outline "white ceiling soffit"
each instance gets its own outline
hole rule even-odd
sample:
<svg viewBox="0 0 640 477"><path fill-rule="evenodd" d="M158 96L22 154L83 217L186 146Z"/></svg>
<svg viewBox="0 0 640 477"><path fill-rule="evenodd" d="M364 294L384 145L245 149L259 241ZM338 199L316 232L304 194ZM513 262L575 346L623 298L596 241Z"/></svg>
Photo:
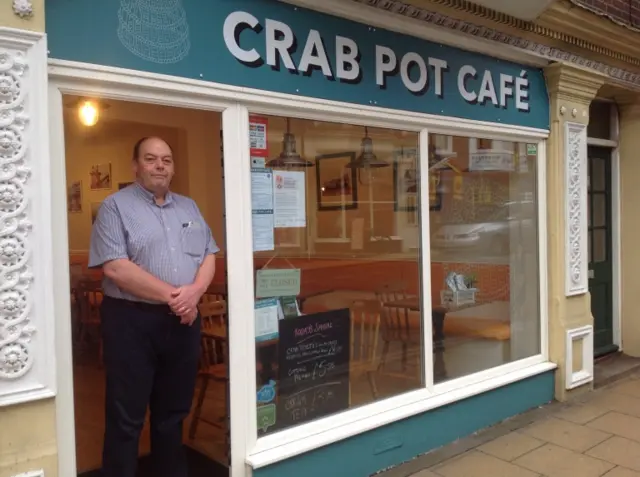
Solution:
<svg viewBox="0 0 640 477"><path fill-rule="evenodd" d="M473 3L526 21L532 21L539 17L550 5L555 0L472 0Z"/></svg>

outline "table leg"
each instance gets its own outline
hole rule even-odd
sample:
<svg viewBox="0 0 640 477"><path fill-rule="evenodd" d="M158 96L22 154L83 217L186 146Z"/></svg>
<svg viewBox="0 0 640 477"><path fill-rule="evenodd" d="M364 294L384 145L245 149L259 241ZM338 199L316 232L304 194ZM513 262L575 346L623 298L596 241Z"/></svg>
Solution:
<svg viewBox="0 0 640 477"><path fill-rule="evenodd" d="M434 339L433 344L434 350L434 381L442 381L446 379L447 375L444 357L444 352L445 348L444 343L444 319L445 321L447 311L443 308L437 308L432 310L432 324L434 332Z"/></svg>
<svg viewBox="0 0 640 477"><path fill-rule="evenodd" d="M440 308L436 308L432 310L432 324L434 332L434 351L439 350L444 351L444 323L447 313L446 309Z"/></svg>

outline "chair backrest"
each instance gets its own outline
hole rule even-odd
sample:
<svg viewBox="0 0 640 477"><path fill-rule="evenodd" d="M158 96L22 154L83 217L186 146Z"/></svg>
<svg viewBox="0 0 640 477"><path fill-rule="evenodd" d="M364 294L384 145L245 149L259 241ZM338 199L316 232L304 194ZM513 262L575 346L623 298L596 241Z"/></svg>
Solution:
<svg viewBox="0 0 640 477"><path fill-rule="evenodd" d="M225 325L226 320L227 308L226 302L222 300L218 300L214 301L209 299L202 300L198 307L201 316L203 329L214 326L218 326Z"/></svg>
<svg viewBox="0 0 640 477"><path fill-rule="evenodd" d="M227 309L226 302L222 300L216 301L209 299L204 299L198 306L199 311L202 321L202 341L200 363L201 369L205 369L210 365L222 363L227 360L227 347L228 343L226 339L226 320ZM225 332L221 335L219 331L221 327L225 329Z"/></svg>
<svg viewBox="0 0 640 477"><path fill-rule="evenodd" d="M385 340L407 339L410 331L409 326L409 309L387 307L383 306L382 315L382 333ZM375 294L381 304L403 300L410 296L406 293L406 284L400 283L393 285L388 285L379 290Z"/></svg>
<svg viewBox="0 0 640 477"><path fill-rule="evenodd" d="M357 372L358 368L365 370L371 370L375 368L377 356L382 308L380 302L376 300L360 300L354 302L350 308L351 314L351 336L350 351L352 370Z"/></svg>
<svg viewBox="0 0 640 477"><path fill-rule="evenodd" d="M102 283L98 280L83 280L78 282L78 298L80 301L80 307L81 311L80 318L80 322L96 321L100 321L100 306L104 297L102 289Z"/></svg>
<svg viewBox="0 0 640 477"><path fill-rule="evenodd" d="M70 280L72 288L76 288L82 279L83 275L83 268L82 264L70 264Z"/></svg>
<svg viewBox="0 0 640 477"><path fill-rule="evenodd" d="M205 303L210 302L226 302L225 295L215 293L207 292L201 297L201 302Z"/></svg>

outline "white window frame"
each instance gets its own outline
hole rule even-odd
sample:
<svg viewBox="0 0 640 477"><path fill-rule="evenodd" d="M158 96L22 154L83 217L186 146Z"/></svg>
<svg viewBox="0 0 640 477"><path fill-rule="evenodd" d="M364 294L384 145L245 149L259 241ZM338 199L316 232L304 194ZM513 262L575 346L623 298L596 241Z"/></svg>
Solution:
<svg viewBox="0 0 640 477"><path fill-rule="evenodd" d="M51 172L53 217L66 217L65 163L62 94L75 94L222 112L225 152L224 179L235 186L225 188L226 217L227 241L226 257L235 265L228 268L229 316L253 316L253 259L251 233L251 188L248 131L249 114L263 114L403 130L419 133L421 168L428 170L428 142L430 133L533 143L538 145L538 198L541 354L439 384L433 382L431 319L424 320L423 332L424 352L424 388L355 408L257 439L256 423L255 341L253 319L230 319L231 419L231 477L249 476L252 468L259 468L388 424L554 369L555 365L548 360L548 340L546 246L546 130L475 121L366 106L355 108L351 104L302 97L110 67L56 60L49 60L49 120L51 136ZM68 254L54 253L54 281L52 285L55 298L56 346L58 353L58 437L60 460L60 475L75 475L74 410L70 334L70 309L68 299L69 267ZM424 213L421 224L423 310L431 308L429 221L429 213ZM59 251L68 249L66 220L57 220L52 223L53 245ZM428 203L428 181L420 188L422 203Z"/></svg>

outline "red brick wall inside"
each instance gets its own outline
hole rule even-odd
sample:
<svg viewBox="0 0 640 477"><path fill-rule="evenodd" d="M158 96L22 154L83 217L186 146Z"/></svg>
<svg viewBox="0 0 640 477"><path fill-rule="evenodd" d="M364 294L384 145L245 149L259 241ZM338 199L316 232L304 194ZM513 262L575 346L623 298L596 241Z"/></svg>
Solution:
<svg viewBox="0 0 640 477"><path fill-rule="evenodd" d="M574 0L578 3L583 5L588 8L604 14L615 20L624 24L640 28L640 0Z"/></svg>

